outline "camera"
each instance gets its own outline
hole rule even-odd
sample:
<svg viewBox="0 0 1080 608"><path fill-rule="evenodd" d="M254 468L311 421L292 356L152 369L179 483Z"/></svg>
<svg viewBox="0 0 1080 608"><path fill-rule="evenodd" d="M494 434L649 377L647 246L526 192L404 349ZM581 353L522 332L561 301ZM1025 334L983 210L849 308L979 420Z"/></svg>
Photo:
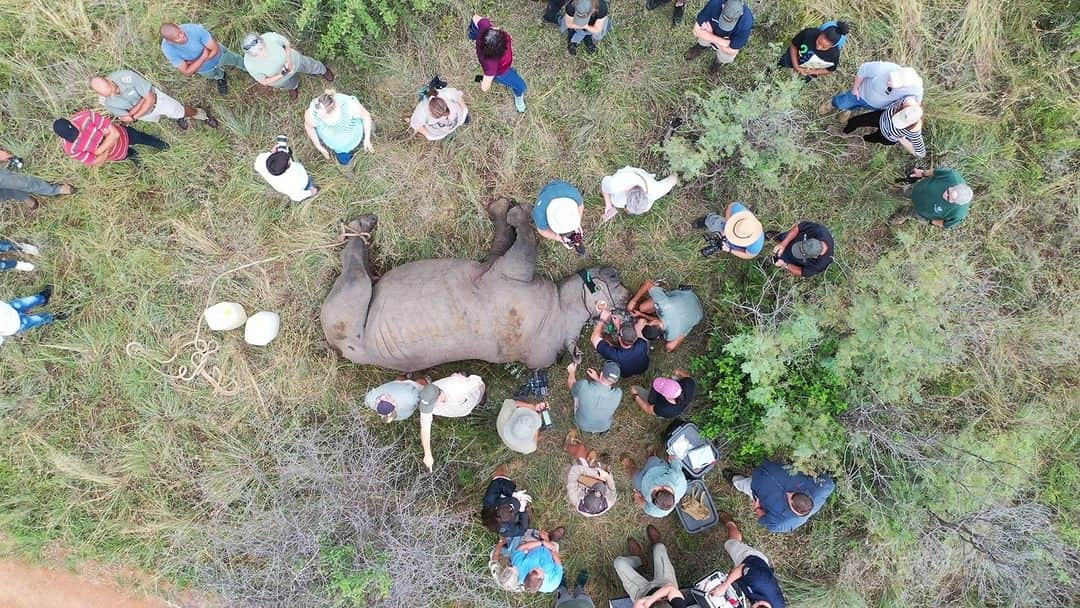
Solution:
<svg viewBox="0 0 1080 608"><path fill-rule="evenodd" d="M435 74L428 84L427 89L428 91L437 90L441 90L447 86L447 82L441 79L439 75Z"/></svg>
<svg viewBox="0 0 1080 608"><path fill-rule="evenodd" d="M24 165L24 162L22 158L17 156L11 156L7 162L7 169L14 171L22 169Z"/></svg>
<svg viewBox="0 0 1080 608"><path fill-rule="evenodd" d="M283 151L289 154L290 158L292 155L291 149L289 143L288 136L283 134L279 134L276 138L274 147L272 152L278 152Z"/></svg>
<svg viewBox="0 0 1080 608"><path fill-rule="evenodd" d="M583 243L583 234L579 231L575 231L563 237L563 241L568 245L570 245L579 256L586 256L586 250Z"/></svg>
<svg viewBox="0 0 1080 608"><path fill-rule="evenodd" d="M723 234L718 232L712 232L704 235L704 239L709 244L700 250L703 257L710 257L722 251L727 241Z"/></svg>

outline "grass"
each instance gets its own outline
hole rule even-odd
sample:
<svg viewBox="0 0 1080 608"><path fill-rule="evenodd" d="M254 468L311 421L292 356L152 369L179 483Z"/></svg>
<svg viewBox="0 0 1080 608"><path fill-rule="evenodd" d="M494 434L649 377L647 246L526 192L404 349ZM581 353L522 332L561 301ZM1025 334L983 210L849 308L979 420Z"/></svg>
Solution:
<svg viewBox="0 0 1080 608"><path fill-rule="evenodd" d="M81 194L52 202L32 217L8 205L0 216L0 234L35 241L44 251L37 274L4 274L2 296L27 294L46 281L58 286L53 308L73 312L71 320L6 343L0 361L0 520L25 553L36 554L57 538L86 556L125 561L174 578L187 576L176 558L181 535L202 531L211 517L262 497L279 448L308 428L377 423L356 410L363 392L392 374L353 365L322 350L318 309L339 268L336 251L320 247L335 240L340 222L370 211L380 217L375 263L382 268L425 257L482 257L491 235L481 204L496 193L529 201L547 179L566 178L586 192L586 240L595 257L622 269L627 286L654 275L695 286L706 303L714 331L726 333L738 322L722 299L749 300L756 294L745 263L701 258L690 219L735 199L747 201L772 229L810 218L830 225L838 241L839 263L821 280L796 287L812 301L850 289L899 238L928 240L939 255L968 252L994 283L981 348L955 363L967 389L952 398L999 458L1025 461L1030 473L1004 500L1034 494L1060 512L1056 521L1075 549L1076 444L1064 422L1076 402L1077 220L1080 215L1076 153L1075 14L1062 2L1039 1L1003 10L981 2L759 3L752 45L720 77L736 90L752 87L796 30L836 14L856 24L839 74L808 84L800 109L811 114L823 97L846 86L860 61L890 57L917 66L926 80L932 162L960 167L978 191L976 205L963 228L948 233L909 227L894 236L882 225L899 203L883 191L911 162L900 153L837 137L826 118L814 123L813 137L832 152L819 170L787 175L784 190L773 194L729 169L714 179L680 186L648 215L597 225L602 208L597 181L625 163L663 171L655 146L670 117L688 111L687 91L707 89L706 60L690 65L681 56L690 35L668 28L668 7L646 15L639 4L612 4L615 27L596 56L566 57L563 37L538 24L542 3L526 3L518 12L485 5L514 34L515 64L529 82L529 112L519 116L499 86L483 96L471 82L476 66L462 26L475 7L459 4L370 49L363 68L336 63L339 90L356 95L376 115L375 154L358 157L353 182L318 157L302 132L302 108L230 71L231 94L219 99L208 81L181 78L156 50L156 28L162 19L198 17L233 48L247 29L290 32L289 12L169 0L162 2L48 2L0 7L0 77L10 83L0 98L0 145L28 159L27 173L78 184ZM476 364L492 386L492 405L464 420L435 423L436 477L456 484L454 509L472 511L494 465L510 460L516 480L533 494L541 525L567 524L566 570L590 569L597 599L620 594L609 563L647 520L633 508L626 478L619 474L621 501L609 515L588 521L572 516L563 494L561 441L572 417L561 369L552 372L556 428L530 458L514 458L492 434L497 405L517 382L508 366ZM901 561L920 536L921 519L900 510L873 513L845 487L807 529L780 537L746 524L746 538L771 556L797 605L890 605L919 566ZM120 163L89 171L64 157L48 128L52 118L92 104L85 78L122 66L138 70L182 100L204 104L223 121L221 130L147 126L174 145L166 154L146 154L142 172ZM138 342L152 358L167 359L192 336L206 300L231 300L282 314L284 334L267 349L248 348L236 333L212 336L229 395L216 394L206 382L170 382L124 347ZM465 91L474 121L448 142L436 145L411 136L405 123L419 88L434 71ZM253 176L251 158L285 132L324 192L312 203L292 206ZM670 518L661 522L683 583L726 565L717 534L685 535ZM616 431L590 443L614 456L629 448L642 455L663 427L626 403L616 416ZM402 434L397 466L421 470L415 422L381 434ZM552 247L542 247L539 272L558 278L575 270L579 261ZM673 355L657 355L654 371L669 371L707 348L704 330ZM720 505L749 524L746 503L713 475L708 482ZM302 102L321 91L322 81L304 79ZM1050 421L1025 425L1028 403ZM214 279L233 268L272 256L270 262ZM491 539L474 528L478 556ZM1009 449L1018 432L1026 449ZM281 436L267 438L268 421Z"/></svg>

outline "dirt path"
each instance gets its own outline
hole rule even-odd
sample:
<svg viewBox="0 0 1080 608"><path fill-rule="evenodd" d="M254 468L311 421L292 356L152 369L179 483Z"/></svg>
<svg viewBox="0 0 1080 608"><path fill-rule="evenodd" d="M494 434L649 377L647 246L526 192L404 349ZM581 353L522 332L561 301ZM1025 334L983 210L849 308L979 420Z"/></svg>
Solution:
<svg viewBox="0 0 1080 608"><path fill-rule="evenodd" d="M5 559L0 561L0 607L7 608L169 608L170 604L158 599L148 598L137 592L124 589L111 579L75 574L61 570L28 566L21 563Z"/></svg>

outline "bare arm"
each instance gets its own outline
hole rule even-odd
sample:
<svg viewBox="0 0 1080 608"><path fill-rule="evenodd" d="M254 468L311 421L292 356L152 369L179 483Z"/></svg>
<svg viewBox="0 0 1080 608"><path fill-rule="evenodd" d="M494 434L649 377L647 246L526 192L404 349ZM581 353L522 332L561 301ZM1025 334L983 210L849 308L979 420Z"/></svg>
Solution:
<svg viewBox="0 0 1080 608"><path fill-rule="evenodd" d="M857 75L854 81L852 88L852 92L857 99L861 99L860 91L861 85L864 79L861 75Z"/></svg>
<svg viewBox="0 0 1080 608"><path fill-rule="evenodd" d="M146 95L142 97L136 105L128 111L128 115L133 119L137 119L147 114L153 109L157 102L157 96L154 90L152 88Z"/></svg>
<svg viewBox="0 0 1080 608"><path fill-rule="evenodd" d="M103 139L95 149L93 153L97 158L95 158L94 164L100 164L107 160L106 156L112 151L119 141L120 137L119 126L113 125L105 135ZM101 163L97 162L101 158Z"/></svg>
<svg viewBox="0 0 1080 608"><path fill-rule="evenodd" d="M731 585L731 584L743 576L744 565L740 563L733 568L723 582L708 593L712 596L722 596Z"/></svg>
<svg viewBox="0 0 1080 608"><path fill-rule="evenodd" d="M635 294L627 305L627 310L634 312L638 303L647 293L651 289L656 285L652 280L646 280Z"/></svg>
<svg viewBox="0 0 1080 608"><path fill-rule="evenodd" d="M600 312L600 320L594 327L590 339L592 345L595 349L599 344L602 338L602 333L604 325L611 316L611 314L606 308Z"/></svg>
<svg viewBox="0 0 1080 608"><path fill-rule="evenodd" d="M572 391L573 388L576 383L576 374L577 364L572 362L567 366L567 388Z"/></svg>
<svg viewBox="0 0 1080 608"><path fill-rule="evenodd" d="M603 31L608 18L604 17L605 18L597 19L593 25L583 28L591 33L595 34L599 34Z"/></svg>
<svg viewBox="0 0 1080 608"><path fill-rule="evenodd" d="M784 240L774 248L773 253L779 255L790 245L799 233L797 222L788 232Z"/></svg>
<svg viewBox="0 0 1080 608"><path fill-rule="evenodd" d="M364 135L363 146L365 151L372 152L373 148L370 139L373 128L373 118L366 108L360 104L358 114L364 123Z"/></svg>
<svg viewBox="0 0 1080 608"><path fill-rule="evenodd" d="M489 91L491 87L492 83L495 77L493 76L484 75L481 82L481 90L485 92Z"/></svg>
<svg viewBox="0 0 1080 608"><path fill-rule="evenodd" d="M631 390L631 394L635 402L641 410L651 415L655 415L655 408L650 404L639 394L637 390L632 388Z"/></svg>
<svg viewBox="0 0 1080 608"><path fill-rule="evenodd" d="M330 153L321 142L316 131L313 117L311 115L311 109L309 108L305 113L304 129L309 139L316 148L326 159L330 159Z"/></svg>
<svg viewBox="0 0 1080 608"><path fill-rule="evenodd" d="M422 447L424 452L423 461L428 470L432 470L434 461L431 449L431 430L433 415L420 413L421 432L420 435Z"/></svg>

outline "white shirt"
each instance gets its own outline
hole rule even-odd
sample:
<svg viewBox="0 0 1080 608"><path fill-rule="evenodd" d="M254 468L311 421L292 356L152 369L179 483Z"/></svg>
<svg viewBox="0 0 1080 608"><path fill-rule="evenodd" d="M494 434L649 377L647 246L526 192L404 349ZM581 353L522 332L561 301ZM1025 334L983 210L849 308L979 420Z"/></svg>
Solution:
<svg viewBox="0 0 1080 608"><path fill-rule="evenodd" d="M434 384L442 390L442 397L436 404L432 415L447 417L463 417L468 415L479 403L485 392L485 385L482 379L476 375L465 376L460 374L455 374L446 378L434 381Z"/></svg>
<svg viewBox="0 0 1080 608"><path fill-rule="evenodd" d="M311 195L307 187L309 176L304 166L300 163L293 160L285 172L277 176L270 174L266 166L266 162L271 153L266 151L255 158L254 167L258 174L277 191L287 196L294 202L299 202L307 198Z"/></svg>
<svg viewBox="0 0 1080 608"><path fill-rule="evenodd" d="M442 118L435 118L430 115L428 107L429 101L428 97L423 98L417 105L410 119L411 128L418 131L422 126L427 128L426 138L430 141L437 141L446 137L464 123L468 115L468 111L463 102L463 92L450 86L439 90L439 95L447 104L449 114Z"/></svg>
<svg viewBox="0 0 1080 608"><path fill-rule="evenodd" d="M627 166L620 169L612 175L604 177L601 184L602 191L608 194L614 207L621 209L626 207L626 192L635 186L639 186L645 188L650 210L653 203L670 192L676 183L675 179L669 178L662 180L657 180L655 175L639 168Z"/></svg>
<svg viewBox="0 0 1080 608"><path fill-rule="evenodd" d="M0 336L11 336L18 332L22 323L21 316L8 302L0 301Z"/></svg>

